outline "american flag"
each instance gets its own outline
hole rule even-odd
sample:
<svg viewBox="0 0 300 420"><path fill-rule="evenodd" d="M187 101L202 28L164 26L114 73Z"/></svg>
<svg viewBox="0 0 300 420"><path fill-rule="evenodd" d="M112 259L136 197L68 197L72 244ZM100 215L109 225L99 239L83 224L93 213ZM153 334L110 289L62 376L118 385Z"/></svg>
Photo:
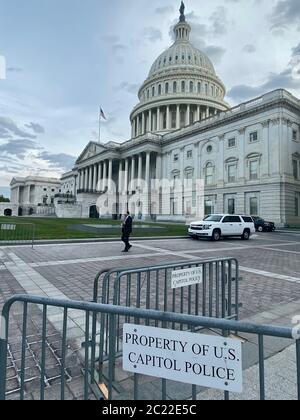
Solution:
<svg viewBox="0 0 300 420"><path fill-rule="evenodd" d="M102 119L107 120L106 116L102 108L100 108L100 118L104 118Z"/></svg>

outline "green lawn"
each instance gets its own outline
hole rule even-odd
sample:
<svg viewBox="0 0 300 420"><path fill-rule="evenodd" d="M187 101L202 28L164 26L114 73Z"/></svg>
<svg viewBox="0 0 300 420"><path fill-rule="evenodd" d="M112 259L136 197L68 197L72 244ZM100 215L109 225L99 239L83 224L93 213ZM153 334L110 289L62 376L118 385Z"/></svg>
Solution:
<svg viewBox="0 0 300 420"><path fill-rule="evenodd" d="M97 238L115 238L120 237L121 234L119 229L115 230L106 229L98 233L84 232L74 229L74 225L90 224L94 225L99 224L106 224L120 226L121 221L103 220L79 219L32 218L0 217L0 223L14 223L18 224L27 223L35 224L35 239L41 240L66 239ZM142 236L186 236L187 232L187 227L182 224L163 224L155 223L155 226L160 226L164 228L164 230L156 230L144 232L141 230L137 231L133 231L133 236L137 237ZM144 222L140 224L152 225L150 224L152 223ZM139 221L133 224L138 225Z"/></svg>

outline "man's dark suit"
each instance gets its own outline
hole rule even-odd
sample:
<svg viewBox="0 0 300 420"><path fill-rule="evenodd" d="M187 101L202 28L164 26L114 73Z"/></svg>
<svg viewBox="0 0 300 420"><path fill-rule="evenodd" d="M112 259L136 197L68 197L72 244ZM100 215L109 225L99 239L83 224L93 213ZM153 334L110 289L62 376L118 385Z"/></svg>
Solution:
<svg viewBox="0 0 300 420"><path fill-rule="evenodd" d="M133 221L131 216L127 216L122 226L122 241L124 242L125 246L125 250L128 251L131 247L129 242L130 236L132 232L132 225Z"/></svg>

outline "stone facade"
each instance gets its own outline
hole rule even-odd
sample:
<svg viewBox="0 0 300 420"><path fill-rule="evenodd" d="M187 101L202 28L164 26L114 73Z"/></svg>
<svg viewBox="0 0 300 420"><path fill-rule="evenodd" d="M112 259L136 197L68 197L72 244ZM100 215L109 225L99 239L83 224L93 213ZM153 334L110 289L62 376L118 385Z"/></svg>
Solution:
<svg viewBox="0 0 300 420"><path fill-rule="evenodd" d="M78 159L73 172L63 176L67 180L73 179L76 186L76 196L77 206L81 206L81 217L95 217L118 216L124 209L123 202L136 217L142 215L160 220L185 220L192 216L189 208L197 206L196 198L200 193L198 180L202 180L205 188L201 212L208 214L217 212L242 213L261 216L282 225L300 223L300 101L285 90L279 89L232 108L224 101L225 87L217 76L209 59L189 43L190 26L185 22L180 22L175 28L176 40L173 46L157 59L139 93L140 102L131 114L132 138L122 144L111 142L104 144L90 142ZM192 186L190 190L181 194L174 192L169 198L163 192L142 188L139 182L149 186L152 179L185 182L189 180ZM110 212L103 211L99 203L115 188L115 206ZM185 78L193 75L193 79Z"/></svg>
<svg viewBox="0 0 300 420"><path fill-rule="evenodd" d="M55 196L61 192L61 180L53 178L31 177L25 178L13 178L10 185L11 189L11 204L18 207L18 216L39 214L42 215L54 214L54 204Z"/></svg>

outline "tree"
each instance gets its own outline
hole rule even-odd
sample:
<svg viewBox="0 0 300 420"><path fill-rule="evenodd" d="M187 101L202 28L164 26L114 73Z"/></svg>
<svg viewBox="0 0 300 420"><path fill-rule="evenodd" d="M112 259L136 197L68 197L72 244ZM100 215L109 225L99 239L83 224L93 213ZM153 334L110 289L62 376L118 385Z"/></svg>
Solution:
<svg viewBox="0 0 300 420"><path fill-rule="evenodd" d="M0 195L0 203L10 203L10 200L7 198L6 198L2 195Z"/></svg>

